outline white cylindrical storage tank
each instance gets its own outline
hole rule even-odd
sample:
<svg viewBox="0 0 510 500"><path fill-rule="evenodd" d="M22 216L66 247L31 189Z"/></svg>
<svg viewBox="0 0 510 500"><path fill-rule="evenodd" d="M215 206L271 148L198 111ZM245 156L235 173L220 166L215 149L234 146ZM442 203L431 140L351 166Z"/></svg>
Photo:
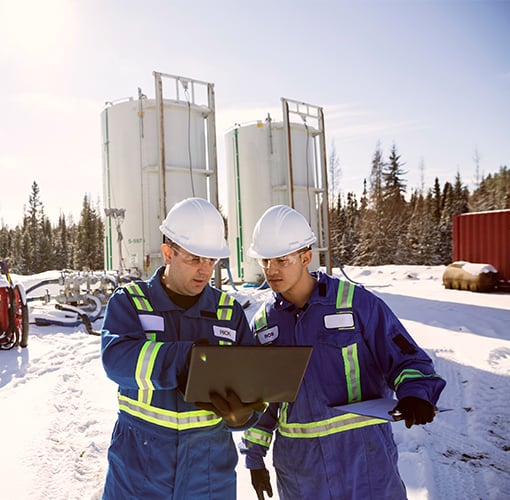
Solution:
<svg viewBox="0 0 510 500"><path fill-rule="evenodd" d="M101 113L103 142L103 197L105 210L125 210L124 218L120 221L112 216L106 217L105 258L105 269L136 269L145 277L151 274L162 262L161 251L162 235L158 227L166 216L161 207L160 190L163 181L161 168L159 164L160 147L158 137L160 124L155 100L143 97L110 104ZM167 211L178 201L193 196L209 199L211 170L208 164L208 150L204 106L163 99L164 144L165 156L165 202Z"/></svg>
<svg viewBox="0 0 510 500"><path fill-rule="evenodd" d="M230 266L235 279L247 283L262 283L263 273L255 260L247 256L246 252L250 245L253 229L258 219L270 206L281 204L292 206L291 200L294 199L294 208L304 215L315 233L319 235L320 207L317 206L315 193L320 186L316 171L317 158L314 137L315 130L296 123L290 123L290 131L292 135L291 150L293 165L291 183L287 156L285 131L283 123L274 123L269 119L264 122L238 126L225 134L227 179L228 185L228 239L232 254L230 261ZM310 269L319 268L319 257L315 252Z"/></svg>

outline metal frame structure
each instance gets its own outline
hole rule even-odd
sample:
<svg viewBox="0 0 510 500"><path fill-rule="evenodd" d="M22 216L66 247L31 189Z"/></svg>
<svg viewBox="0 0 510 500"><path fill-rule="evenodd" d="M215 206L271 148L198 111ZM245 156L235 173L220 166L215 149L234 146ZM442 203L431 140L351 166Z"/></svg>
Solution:
<svg viewBox="0 0 510 500"><path fill-rule="evenodd" d="M319 231L316 251L323 257L326 269L329 274L332 268L332 257L330 249L330 231L328 201L327 165L325 135L324 116L322 107L317 106L302 102L289 99L282 97L283 118L286 153L288 168L289 200L290 206L295 208L294 195L294 182L292 148L291 115L300 117L309 134L310 129L307 120L314 120L311 138L317 143L316 152L319 156L314 164L314 172L315 186L307 186L308 193L313 195L316 208L321 216L319 220Z"/></svg>
<svg viewBox="0 0 510 500"><path fill-rule="evenodd" d="M163 78L170 80L174 86L174 99L169 99L174 105L191 106L189 105L200 106L203 117L206 122L206 134L207 168L201 172L208 177L208 200L219 210L218 182L217 147L216 140L215 101L214 84L185 77L154 71L155 85L156 111L158 123L158 146L160 202L160 212L166 216L168 209L166 202L166 168L165 133ZM216 288L221 288L221 270L218 264L215 269L214 280ZM199 103L200 92L205 90L206 103Z"/></svg>
<svg viewBox="0 0 510 500"><path fill-rule="evenodd" d="M209 177L209 201L218 208L219 201L218 197L217 152L215 116L215 101L214 84L189 78L154 71L155 85L156 108L158 124L158 150L160 181L160 205L162 214L167 214L166 197L166 166L164 109L163 78L173 80L175 91L175 99L170 99L174 104L186 106L191 105L200 106L203 110L203 117L206 122L207 142L207 168L204 173ZM207 95L207 104L198 103L198 95L200 88L205 88ZM188 99L182 99L181 94L191 97Z"/></svg>

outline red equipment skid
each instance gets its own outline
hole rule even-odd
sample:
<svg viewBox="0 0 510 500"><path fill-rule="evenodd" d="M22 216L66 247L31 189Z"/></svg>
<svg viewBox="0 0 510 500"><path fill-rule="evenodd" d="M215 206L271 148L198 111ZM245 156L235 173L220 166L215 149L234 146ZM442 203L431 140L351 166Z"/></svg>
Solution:
<svg viewBox="0 0 510 500"><path fill-rule="evenodd" d="M0 350L6 350L11 349L16 346L26 347L28 343L29 325L28 309L25 290L22 284L14 284L10 276L6 262L0 262Z"/></svg>

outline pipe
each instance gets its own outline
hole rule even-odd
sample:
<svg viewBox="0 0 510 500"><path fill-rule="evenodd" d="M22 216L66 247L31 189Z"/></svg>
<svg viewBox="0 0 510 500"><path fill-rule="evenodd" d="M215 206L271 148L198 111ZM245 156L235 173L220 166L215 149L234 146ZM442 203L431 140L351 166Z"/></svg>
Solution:
<svg viewBox="0 0 510 500"><path fill-rule="evenodd" d="M235 174L236 182L236 187L235 191L237 206L237 212L238 216L237 223L237 235L236 240L237 262L238 273L241 280L244 280L244 269L242 264L244 260L243 251L243 224L242 213L241 196L240 173L239 155L238 132L238 128L234 128L234 133Z"/></svg>
<svg viewBox="0 0 510 500"><path fill-rule="evenodd" d="M164 124L164 110L162 94L162 84L161 73L157 72L153 72L155 78L156 112L158 120L159 161L159 167L160 181L159 185L160 189L160 215L159 219L162 220L166 217L167 213L166 200L166 168L165 147Z"/></svg>
<svg viewBox="0 0 510 500"><path fill-rule="evenodd" d="M104 145L106 156L106 165L105 165L107 181L107 199L105 201L109 210L111 207L111 186L110 171L109 132L108 108L105 108L105 141ZM106 270L112 270L113 266L112 247L112 227L111 218L107 216L107 235L105 243L105 258Z"/></svg>

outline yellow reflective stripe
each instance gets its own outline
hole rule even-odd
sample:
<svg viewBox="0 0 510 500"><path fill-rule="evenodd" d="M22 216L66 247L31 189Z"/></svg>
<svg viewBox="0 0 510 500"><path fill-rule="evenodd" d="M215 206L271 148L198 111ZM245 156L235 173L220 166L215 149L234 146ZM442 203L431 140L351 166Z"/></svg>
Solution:
<svg viewBox="0 0 510 500"><path fill-rule="evenodd" d="M220 298L217 310L217 319L222 320L229 320L232 318L233 312L234 298L229 296L226 292L222 292Z"/></svg>
<svg viewBox="0 0 510 500"><path fill-rule="evenodd" d="M220 340L219 339L218 345L220 345L229 346L233 344L234 343L230 341Z"/></svg>
<svg viewBox="0 0 510 500"><path fill-rule="evenodd" d="M140 352L135 370L135 378L139 387L138 396L139 401L147 404L151 403L154 391L154 387L151 379L154 367L155 360L159 350L163 344L162 342L157 343L155 342L149 341L144 343Z"/></svg>
<svg viewBox="0 0 510 500"><path fill-rule="evenodd" d="M138 401L149 405L151 404L153 395L154 394L154 390L144 390L140 389L138 392Z"/></svg>
<svg viewBox="0 0 510 500"><path fill-rule="evenodd" d="M118 393L119 409L129 414L141 419L163 427L180 431L217 425L222 420L215 413L203 410L180 412L159 408L140 401L134 400Z"/></svg>
<svg viewBox="0 0 510 500"><path fill-rule="evenodd" d="M358 428L386 423L386 420L349 413L316 422L302 423L287 423L287 404L284 404L280 413L280 418L278 430L283 436L291 438L313 438L325 436Z"/></svg>
<svg viewBox="0 0 510 500"><path fill-rule="evenodd" d="M154 366L155 359L159 350L163 344L162 342L154 342L148 341L143 344L140 352L135 370L135 378L140 389L154 389L151 379L151 377Z"/></svg>
<svg viewBox="0 0 510 500"><path fill-rule="evenodd" d="M131 296L135 305L136 309L140 311L145 311L152 312L153 310L152 306L148 300L146 299L144 294L139 285L135 283L131 283L125 287L128 292Z"/></svg>
<svg viewBox="0 0 510 500"><path fill-rule="evenodd" d="M358 355L357 344L353 344L342 348L342 355L344 363L345 374L348 394L348 401L349 403L361 400L361 392L360 371Z"/></svg>
<svg viewBox="0 0 510 500"><path fill-rule="evenodd" d="M387 422L386 420L349 413L319 422L300 424L292 424L280 425L278 430L283 436L291 438L313 438L325 436L367 426L383 424Z"/></svg>
<svg viewBox="0 0 510 500"><path fill-rule="evenodd" d="M252 443L260 445L264 447L269 448L272 440L272 434L263 430L254 428L250 428L244 432L244 439Z"/></svg>
<svg viewBox="0 0 510 500"><path fill-rule="evenodd" d="M442 378L437 374L425 374L418 370L414 369L405 369L395 378L394 385L395 390L402 382L408 379L427 378Z"/></svg>
<svg viewBox="0 0 510 500"><path fill-rule="evenodd" d="M267 326L267 320L265 302L259 309L255 315L254 324L256 332L257 331L266 326Z"/></svg>
<svg viewBox="0 0 510 500"><path fill-rule="evenodd" d="M157 337L157 333L145 332L145 335L148 341L150 341L155 342Z"/></svg>
<svg viewBox="0 0 510 500"><path fill-rule="evenodd" d="M337 309L348 308L352 308L352 302L353 296L355 289L355 285L351 283L348 283L342 280L340 280L338 285L336 307Z"/></svg>

